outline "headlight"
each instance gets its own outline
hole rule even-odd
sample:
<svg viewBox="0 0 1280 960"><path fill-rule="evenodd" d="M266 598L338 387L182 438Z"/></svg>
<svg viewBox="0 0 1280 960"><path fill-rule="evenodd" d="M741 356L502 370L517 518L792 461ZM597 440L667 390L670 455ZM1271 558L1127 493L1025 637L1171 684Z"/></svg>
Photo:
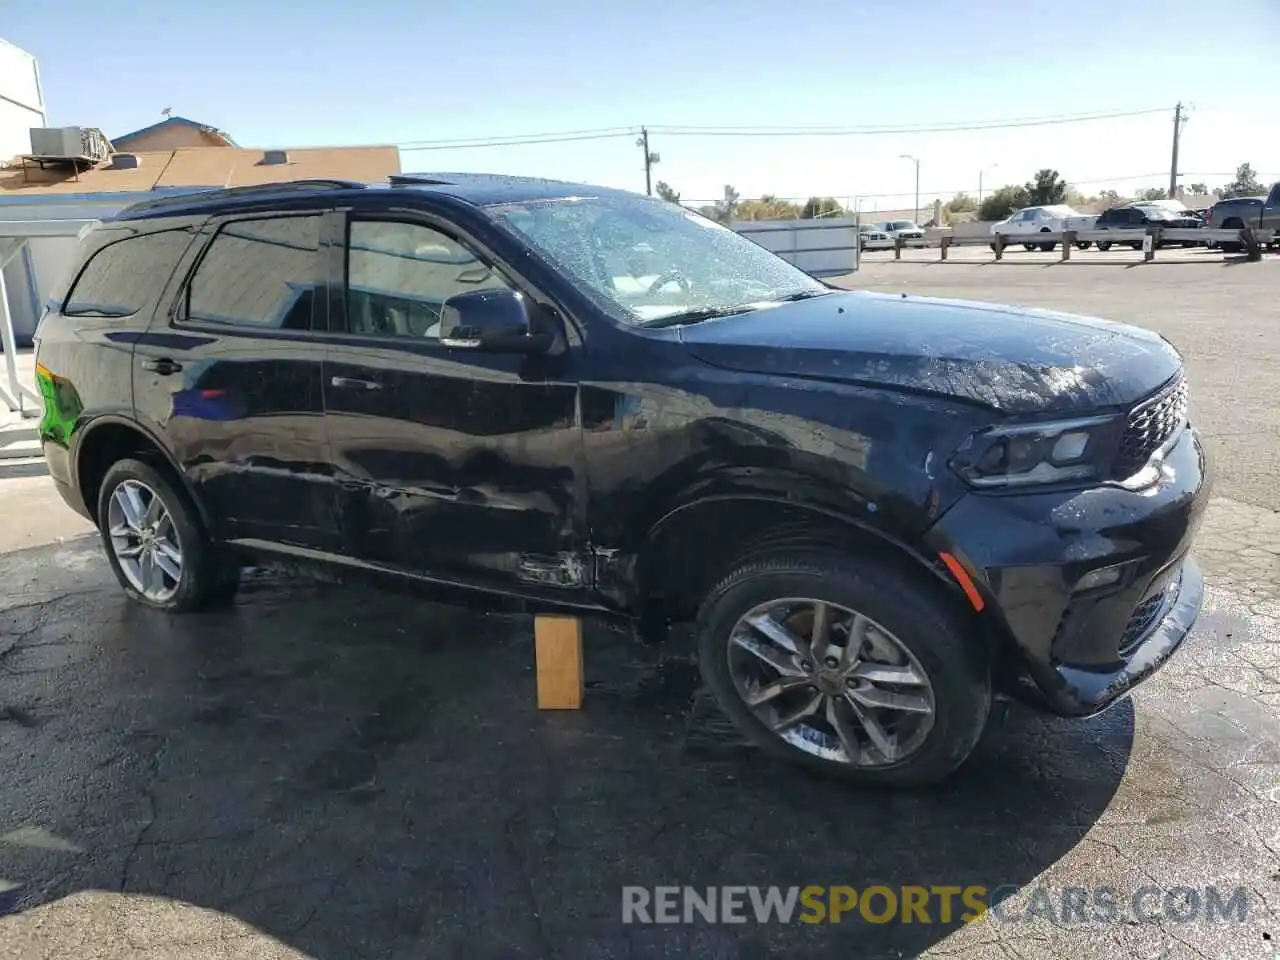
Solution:
<svg viewBox="0 0 1280 960"><path fill-rule="evenodd" d="M995 427L980 431L967 438L952 458L951 467L967 482L979 488L1051 483L1098 478L1103 475L1117 419L1111 415L1034 424L1024 424Z"/></svg>

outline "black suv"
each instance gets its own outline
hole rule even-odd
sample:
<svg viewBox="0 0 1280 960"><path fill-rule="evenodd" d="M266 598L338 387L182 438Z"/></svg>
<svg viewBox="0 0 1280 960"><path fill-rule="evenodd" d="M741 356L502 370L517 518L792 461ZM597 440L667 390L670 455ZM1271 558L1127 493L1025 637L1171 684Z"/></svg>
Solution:
<svg viewBox="0 0 1280 960"><path fill-rule="evenodd" d="M1169 228L1194 229L1202 228L1205 224L1193 215L1180 215L1175 211L1153 207L1127 206L1108 209L1099 216L1094 225L1094 230L1144 230L1151 225ZM1122 241L1136 251L1143 248L1143 240ZM1110 249L1114 242L1099 240L1097 244L1098 249L1104 252ZM1182 246L1194 246L1199 244L1189 241L1175 241ZM1161 240L1158 245L1163 248L1170 242Z"/></svg>
<svg viewBox="0 0 1280 960"><path fill-rule="evenodd" d="M814 279L727 228L664 201L590 186L489 175L402 175L383 185L317 181L210 192L137 204L86 234L80 264L37 331L44 456L67 503L99 525L110 562L126 592L142 604L176 613L230 600L243 564L306 562L545 609L618 614L657 636L672 622L695 622L704 679L743 732L772 752L866 783L903 784L936 780L961 763L980 736L994 694L1011 694L1063 715L1091 715L1162 666L1188 634L1202 599L1202 578L1188 551L1208 490L1205 455L1189 421L1180 355L1157 334L1100 320L981 304L841 291Z"/></svg>

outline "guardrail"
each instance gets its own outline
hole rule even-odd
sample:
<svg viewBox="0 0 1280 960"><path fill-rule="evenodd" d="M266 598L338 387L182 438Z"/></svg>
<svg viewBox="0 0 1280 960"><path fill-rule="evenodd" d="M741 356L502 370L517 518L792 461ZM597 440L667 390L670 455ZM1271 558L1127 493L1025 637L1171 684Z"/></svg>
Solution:
<svg viewBox="0 0 1280 960"><path fill-rule="evenodd" d="M1015 246L1053 244L1061 247L1060 261L1069 261L1077 244L1083 242L1095 243L1128 244L1140 243L1144 262L1152 261L1161 242L1185 243L1214 241L1220 244L1239 244L1249 261L1259 261L1267 243L1255 228L1234 229L1170 228L1152 226L1140 229L1120 229L1049 232L1014 236L1000 234L985 236L957 238L945 234L914 241L897 238L892 246L884 248L894 250L894 260L901 260L902 249L939 247L941 260L947 260L949 249L956 246L986 246L991 248L997 261L1002 260L1005 249Z"/></svg>

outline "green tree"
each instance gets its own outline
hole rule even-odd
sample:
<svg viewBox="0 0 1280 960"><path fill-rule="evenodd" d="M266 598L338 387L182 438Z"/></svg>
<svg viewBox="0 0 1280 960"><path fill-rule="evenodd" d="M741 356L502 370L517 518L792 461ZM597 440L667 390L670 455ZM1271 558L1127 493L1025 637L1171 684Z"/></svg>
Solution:
<svg viewBox="0 0 1280 960"><path fill-rule="evenodd" d="M1222 199L1260 195L1266 192L1265 188L1259 183L1256 173L1247 161L1237 168L1235 179L1222 188L1221 195Z"/></svg>
<svg viewBox="0 0 1280 960"><path fill-rule="evenodd" d="M976 201L966 193L960 192L955 195L944 207L944 214L948 213L953 214L977 211L978 205Z"/></svg>
<svg viewBox="0 0 1280 960"><path fill-rule="evenodd" d="M1025 187L1028 197L1028 205L1046 205L1063 203L1066 199L1068 187L1066 182L1062 180L1056 170L1045 168L1037 172L1033 181L1029 182Z"/></svg>
<svg viewBox="0 0 1280 960"><path fill-rule="evenodd" d="M800 213L800 217L804 219L835 217L841 217L845 215L843 208L833 197L811 197L805 203Z"/></svg>
<svg viewBox="0 0 1280 960"><path fill-rule="evenodd" d="M669 185L664 181L659 181L656 185L655 189L658 196L662 199L671 203L679 204L681 198L681 194L677 192Z"/></svg>
<svg viewBox="0 0 1280 960"><path fill-rule="evenodd" d="M714 213L713 218L722 223L728 223L736 218L740 202L740 195L732 185L726 185L724 189L723 198L714 205Z"/></svg>
<svg viewBox="0 0 1280 960"><path fill-rule="evenodd" d="M1165 199L1167 196L1167 190L1163 188L1153 187L1141 191L1138 195L1138 200L1151 201Z"/></svg>
<svg viewBox="0 0 1280 960"><path fill-rule="evenodd" d="M1107 189L1100 192L1096 198L1096 203L1104 210L1113 208L1121 205L1128 201L1113 189Z"/></svg>
<svg viewBox="0 0 1280 960"><path fill-rule="evenodd" d="M994 221L1003 220L1021 208L1030 205L1028 189L1022 186L1008 185L1000 188L983 200L979 210L979 218L984 221Z"/></svg>
<svg viewBox="0 0 1280 960"><path fill-rule="evenodd" d="M1188 189L1191 194L1201 196L1208 195L1210 191L1206 183L1198 182L1190 185Z"/></svg>
<svg viewBox="0 0 1280 960"><path fill-rule="evenodd" d="M740 202L735 209L734 218L740 220L763 220L798 219L801 213L801 208L792 202L778 198L776 195L765 195L756 200L749 200Z"/></svg>

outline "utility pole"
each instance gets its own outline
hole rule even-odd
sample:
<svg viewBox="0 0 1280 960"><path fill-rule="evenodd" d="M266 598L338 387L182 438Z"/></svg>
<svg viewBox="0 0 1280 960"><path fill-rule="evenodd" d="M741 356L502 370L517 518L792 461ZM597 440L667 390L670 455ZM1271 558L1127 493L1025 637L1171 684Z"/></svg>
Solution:
<svg viewBox="0 0 1280 960"><path fill-rule="evenodd" d="M641 127L641 137L637 139L636 145L642 148L644 153L644 165L646 185L646 194L652 196L651 166L661 160L658 153L650 151L647 127Z"/></svg>
<svg viewBox="0 0 1280 960"><path fill-rule="evenodd" d="M1172 199L1176 197L1178 172L1179 146L1181 127L1184 117L1182 113L1182 106L1180 102L1176 105L1173 126L1173 134L1170 179L1167 198Z"/></svg>
<svg viewBox="0 0 1280 960"><path fill-rule="evenodd" d="M978 193L977 202L980 207L984 196L983 184L984 169L979 169L978 186ZM999 167L999 163L992 165L993 169Z"/></svg>

